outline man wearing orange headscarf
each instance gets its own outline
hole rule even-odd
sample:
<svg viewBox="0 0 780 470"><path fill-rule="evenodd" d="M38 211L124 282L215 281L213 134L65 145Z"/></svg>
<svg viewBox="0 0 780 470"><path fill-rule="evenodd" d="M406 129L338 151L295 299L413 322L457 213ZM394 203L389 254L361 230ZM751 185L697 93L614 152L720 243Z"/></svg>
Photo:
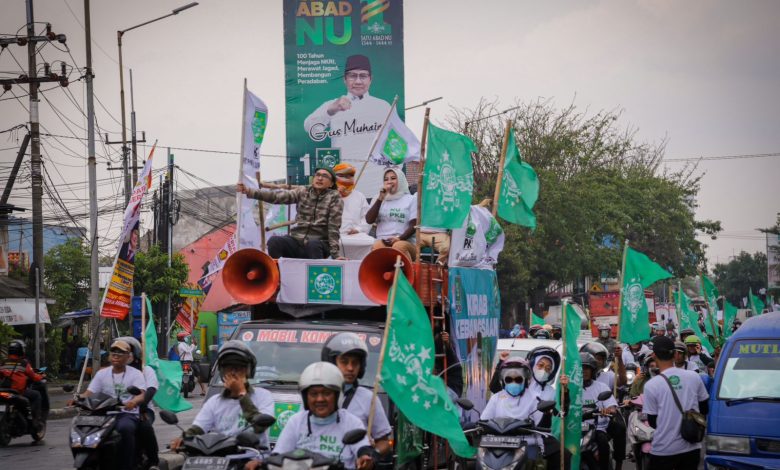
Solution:
<svg viewBox="0 0 780 470"><path fill-rule="evenodd" d="M352 164L342 162L333 167L336 178L337 188L341 196L344 207L340 232L341 255L349 259L363 259L370 251L375 239L368 234L371 227L364 219L369 206L363 193L355 189L355 181L356 169Z"/></svg>

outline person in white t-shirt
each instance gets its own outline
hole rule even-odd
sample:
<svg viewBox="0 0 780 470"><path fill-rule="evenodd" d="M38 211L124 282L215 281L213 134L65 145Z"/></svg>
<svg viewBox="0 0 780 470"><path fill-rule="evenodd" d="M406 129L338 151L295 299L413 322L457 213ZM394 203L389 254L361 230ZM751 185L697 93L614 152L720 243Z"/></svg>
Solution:
<svg viewBox="0 0 780 470"><path fill-rule="evenodd" d="M376 240L368 234L371 227L365 219L369 206L364 194L355 189L355 180L356 168L351 164L342 162L334 166L333 170L336 176L336 184L343 203L343 208L340 231L340 242L342 256L349 259L363 259L371 250L372 246Z"/></svg>
<svg viewBox="0 0 780 470"><path fill-rule="evenodd" d="M374 465L376 452L365 437L356 444L344 445L341 441L347 432L357 429L366 429L361 420L347 410L340 409L338 403L344 381L342 374L336 366L328 362L316 362L306 367L300 376L299 383L304 409L298 412L288 420L277 441L274 452L281 454L298 449L305 449L325 456L339 458L346 469L370 470ZM258 467L261 462L253 461L245 467L250 470Z"/></svg>
<svg viewBox="0 0 780 470"><path fill-rule="evenodd" d="M109 395L118 399L124 406L116 421L115 430L121 435L121 442L117 447L119 468L128 470L133 468L135 456L135 438L139 423L139 407L144 400L144 392L146 388L146 382L142 373L137 369L127 366L132 357L131 352L132 348L126 341L114 340L109 349L109 360L112 367L102 369L95 374L87 389L80 397L85 398L98 393ZM135 396L131 395L128 390L132 385L143 392Z"/></svg>
<svg viewBox="0 0 780 470"><path fill-rule="evenodd" d="M365 427L369 426L368 421L373 395L372 389L359 386L359 380L364 376L368 353L367 345L356 333L344 332L333 336L322 346L321 359L337 366L344 377L344 383L343 392L340 396L339 407L348 411L361 419ZM376 399L374 417L369 437L378 453L384 455L392 450L389 441L392 430L382 405Z"/></svg>
<svg viewBox="0 0 780 470"><path fill-rule="evenodd" d="M622 360L625 365L634 364L640 366L645 356L651 353L651 351L643 342L638 342L623 347Z"/></svg>
<svg viewBox="0 0 780 470"><path fill-rule="evenodd" d="M695 372L674 367L674 343L670 338L664 336L653 338L652 349L661 373L645 384L643 411L647 414L649 423L655 430L653 435L650 465L651 469L678 470L697 469L699 464L701 443L691 443L682 438L680 432L682 416L671 393L673 388L683 410L695 410L706 415L708 411L707 401L709 396L699 375Z"/></svg>
<svg viewBox="0 0 780 470"><path fill-rule="evenodd" d="M190 362L194 360L194 353L197 349L197 344L193 341L191 336L184 333L180 333L177 335L179 342L177 345L177 352L179 355L179 360L183 362L186 361L190 361Z"/></svg>
<svg viewBox="0 0 780 470"><path fill-rule="evenodd" d="M417 221L417 197L410 194L408 183L404 174L399 169L389 168L384 173L383 188L375 198L373 204L366 214L366 221L370 224L376 223L376 240L372 249L391 247L402 252L414 261L416 257L416 249L414 245L415 226Z"/></svg>
<svg viewBox="0 0 780 470"><path fill-rule="evenodd" d="M699 373L700 372L698 364L694 362L687 359L688 349L686 345L681 341L674 341L674 354L673 359L674 363L674 367Z"/></svg>
<svg viewBox="0 0 780 470"><path fill-rule="evenodd" d="M224 343L220 348L217 359L217 367L225 388L222 393L211 397L205 402L195 418L191 427L184 432L183 438L177 438L171 444L171 449L178 450L184 439L214 431L226 436L237 436L259 413L274 416L274 401L270 392L260 387L252 387L247 381L255 376L256 357L249 347L239 340L231 340ZM266 430L259 427L253 427L254 432L259 435L260 446L268 446L268 438Z"/></svg>
<svg viewBox="0 0 780 470"><path fill-rule="evenodd" d="M617 410L617 403L615 398L612 394L605 400L599 400L598 396L604 392L613 391L604 383L596 380L596 375L600 368L596 359L593 355L588 352L581 352L580 357L583 373L583 385L582 396L583 406L595 405L601 414L610 415L614 415ZM600 456L610 456L609 436L607 434L607 429L610 423L610 418L603 416L598 416L592 419L583 421L585 423L594 424L595 419L596 431L596 439ZM609 458L599 458L599 466L601 470L608 470L610 467L609 462ZM622 465L622 459L618 462Z"/></svg>

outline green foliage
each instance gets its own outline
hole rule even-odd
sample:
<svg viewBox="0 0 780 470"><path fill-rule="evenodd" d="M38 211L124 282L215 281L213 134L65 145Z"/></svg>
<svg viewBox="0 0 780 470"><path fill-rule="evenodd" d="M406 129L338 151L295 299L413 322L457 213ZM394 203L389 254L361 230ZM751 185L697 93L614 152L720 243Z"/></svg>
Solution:
<svg viewBox="0 0 780 470"><path fill-rule="evenodd" d="M766 287L767 263L767 255L758 251L752 255L743 251L733 259L727 263L716 264L713 271L715 278L715 282L720 294L726 297L728 301L737 306L742 306L742 299L747 296L751 287L754 294L758 294L759 289Z"/></svg>
<svg viewBox="0 0 780 470"><path fill-rule="evenodd" d="M7 351L6 349L11 340L19 336L12 326L6 324L0 321L0 349L3 349L0 352L0 359L4 359Z"/></svg>
<svg viewBox="0 0 780 470"><path fill-rule="evenodd" d="M167 299L169 293L172 297L172 304L178 304L181 300L178 295L178 290L186 284L189 274L189 267L181 254L175 253L172 258L170 267L168 267L168 256L160 250L159 245L153 245L147 252L137 252L135 259L134 293L139 296L143 291L150 298L153 303L160 302Z"/></svg>
<svg viewBox="0 0 780 470"><path fill-rule="evenodd" d="M539 226L533 232L525 228L502 223L507 236L503 254L499 257L498 276L505 307L524 300L539 301L550 284L565 285L589 275L615 274L619 269L624 239L677 276L694 275L705 263L704 245L696 239L697 233L713 235L720 231L720 222L694 220L695 198L699 189L700 176L694 175L695 166L673 173L660 169L665 143L653 145L637 142L632 129L623 129L618 126L619 112L603 111L589 117L571 105L559 111L548 102L518 103L507 112L497 103L482 100L474 110L453 110L448 119L449 128L469 135L480 149L473 159L475 185L474 201L493 197L506 120L511 120L522 157L536 170L540 181L540 197L534 209Z"/></svg>
<svg viewBox="0 0 780 470"><path fill-rule="evenodd" d="M57 302L48 309L54 321L60 314L74 310L80 310L89 307L90 281L90 256L87 245L79 238L72 238L48 251L45 257L44 285L48 295Z"/></svg>

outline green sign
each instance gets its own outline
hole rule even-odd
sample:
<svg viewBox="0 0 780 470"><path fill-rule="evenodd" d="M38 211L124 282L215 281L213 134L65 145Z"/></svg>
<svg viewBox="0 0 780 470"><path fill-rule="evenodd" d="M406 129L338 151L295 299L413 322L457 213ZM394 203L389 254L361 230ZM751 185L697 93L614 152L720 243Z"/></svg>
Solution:
<svg viewBox="0 0 780 470"><path fill-rule="evenodd" d="M323 156L322 151L339 150L339 161L350 163L358 167L367 159L372 143L387 116L394 97L399 96L397 108L403 120L404 97L403 4L402 0L325 0L321 1L283 0L285 56L287 169L288 182L292 184L308 184L304 169L306 155L313 166ZM384 167L369 162L357 188L366 194L376 194L381 184ZM350 74L345 73L349 61Z"/></svg>
<svg viewBox="0 0 780 470"><path fill-rule="evenodd" d="M290 418L299 411L302 405L299 403L282 403L276 402L274 409L276 420L275 424L270 428L269 433L272 440L276 440L284 427Z"/></svg>
<svg viewBox="0 0 780 470"><path fill-rule="evenodd" d="M195 288L180 288L179 291L179 296L182 297L202 297L205 295L203 290Z"/></svg>
<svg viewBox="0 0 780 470"><path fill-rule="evenodd" d="M342 303L343 286L342 277L342 266L326 265L307 265L307 303L319 303L338 304Z"/></svg>
<svg viewBox="0 0 780 470"><path fill-rule="evenodd" d="M310 174L314 174L316 168L326 167L331 169L341 161L341 153L339 148L317 148L316 151L315 165L311 170Z"/></svg>

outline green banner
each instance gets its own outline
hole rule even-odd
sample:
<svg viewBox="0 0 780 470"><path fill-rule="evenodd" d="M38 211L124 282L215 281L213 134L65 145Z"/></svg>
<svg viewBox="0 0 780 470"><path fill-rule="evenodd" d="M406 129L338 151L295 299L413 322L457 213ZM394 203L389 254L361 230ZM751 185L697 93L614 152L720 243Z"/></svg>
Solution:
<svg viewBox="0 0 780 470"><path fill-rule="evenodd" d="M571 468L580 468L580 449L582 417L582 368L577 341L579 336L581 320L580 316L570 304L566 303L562 307L563 322L566 326L565 335L563 341L565 346L564 363L564 373L571 379L568 387L570 406L562 427L560 416L553 416L551 432L560 442L562 430L564 434L564 446L572 455ZM556 391L557 410L562 410L561 393Z"/></svg>
<svg viewBox="0 0 780 470"><path fill-rule="evenodd" d="M403 119L404 97L403 4L402 0L351 0L329 1L284 0L284 21L286 108L287 173L290 184L308 184L308 177L316 166L347 162L359 167L367 158L373 141L388 115L393 99L397 94L399 115ZM369 162L356 187L370 198L380 190L384 167Z"/></svg>

